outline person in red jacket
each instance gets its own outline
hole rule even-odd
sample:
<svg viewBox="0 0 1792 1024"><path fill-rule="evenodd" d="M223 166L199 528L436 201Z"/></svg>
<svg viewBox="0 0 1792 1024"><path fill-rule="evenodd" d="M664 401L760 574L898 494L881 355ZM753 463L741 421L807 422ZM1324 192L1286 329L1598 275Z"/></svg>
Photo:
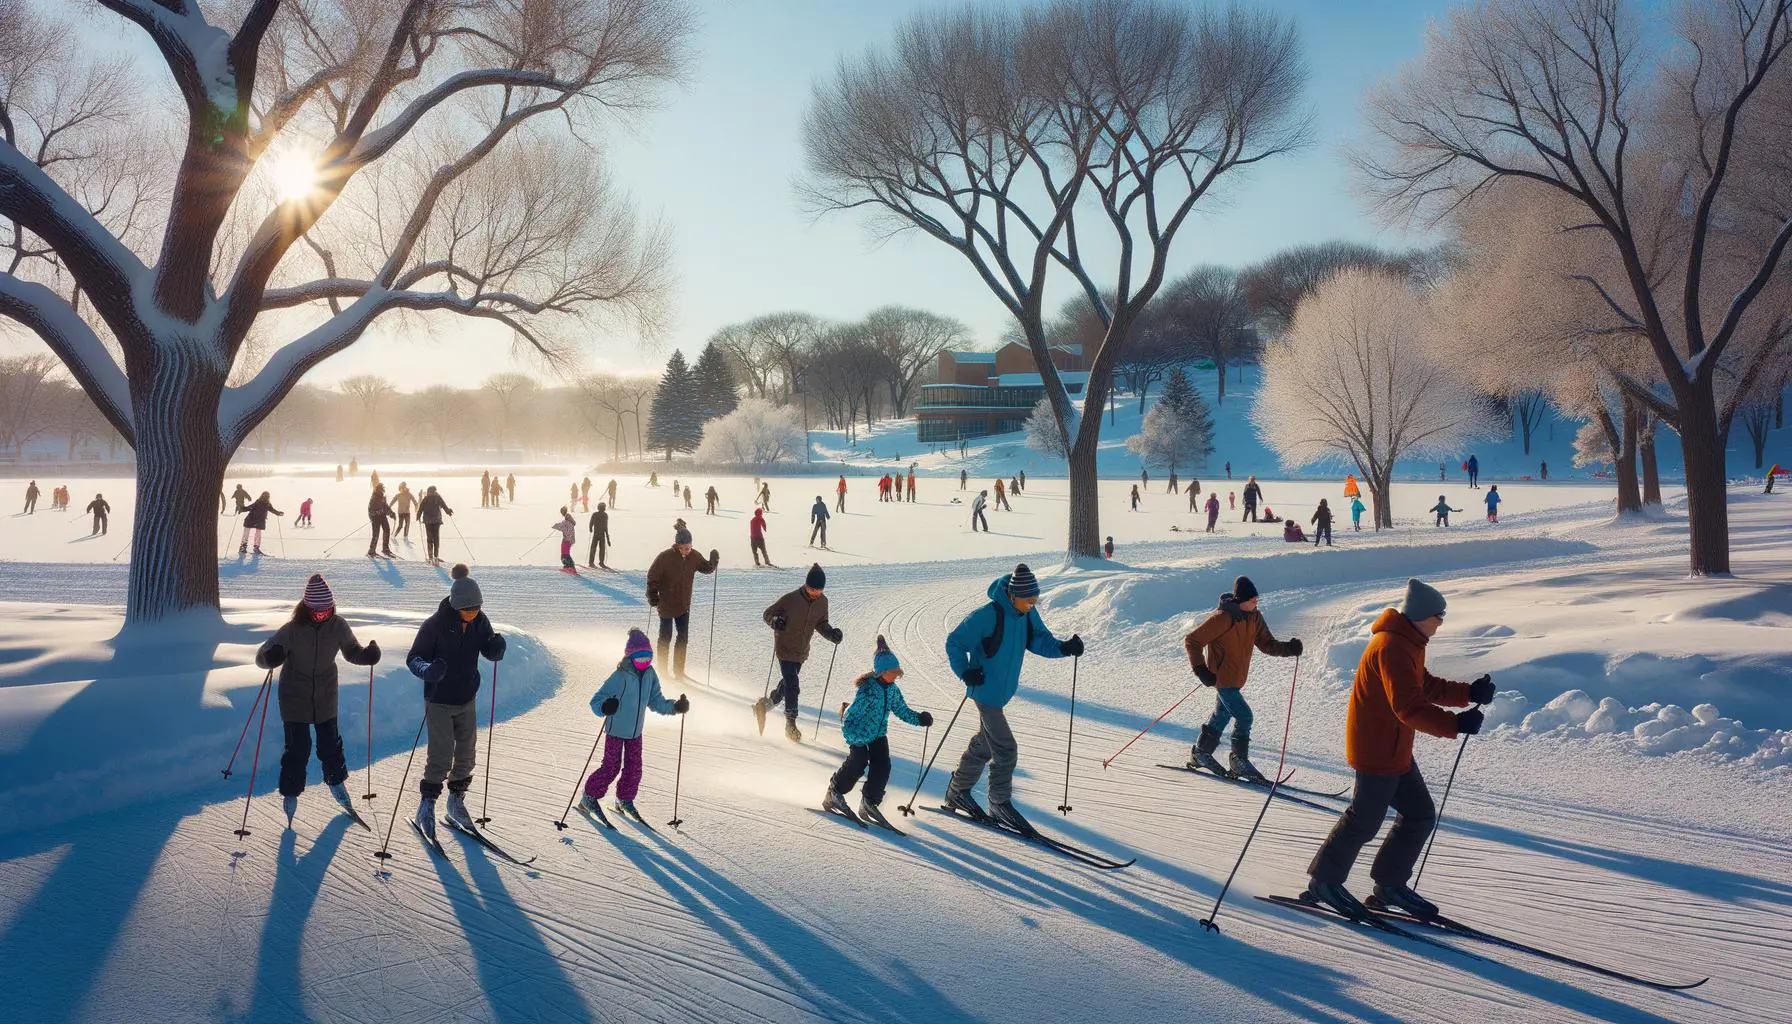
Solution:
<svg viewBox="0 0 1792 1024"><path fill-rule="evenodd" d="M1352 800L1309 865L1310 884L1302 900L1321 903L1354 920L1369 912L1344 886L1361 848L1378 833L1389 806L1397 817L1370 870L1375 887L1369 905L1403 910L1424 921L1436 916L1439 909L1406 885L1437 819L1430 793L1412 755L1413 739L1418 730L1446 740L1479 732L1484 718L1479 706L1456 714L1441 708L1491 703L1495 688L1488 674L1471 683L1449 681L1430 674L1425 666L1426 646L1443 622L1447 601L1437 590L1416 579L1410 579L1401 609L1386 609L1373 624L1371 638L1359 662L1347 711L1346 756L1357 776Z"/></svg>
<svg viewBox="0 0 1792 1024"><path fill-rule="evenodd" d="M773 567L765 542L765 531L764 508L756 508L749 525L750 544L755 566L761 566L761 556L766 567Z"/></svg>

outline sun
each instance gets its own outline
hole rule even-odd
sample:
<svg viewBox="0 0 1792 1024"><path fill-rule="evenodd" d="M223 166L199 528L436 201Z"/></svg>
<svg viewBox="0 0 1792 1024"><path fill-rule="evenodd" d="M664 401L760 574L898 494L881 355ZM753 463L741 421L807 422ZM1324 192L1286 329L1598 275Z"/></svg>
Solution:
<svg viewBox="0 0 1792 1024"><path fill-rule="evenodd" d="M311 197L316 192L318 185L318 169L313 158L307 154L297 150L287 150L269 157L268 172L277 202L282 204Z"/></svg>

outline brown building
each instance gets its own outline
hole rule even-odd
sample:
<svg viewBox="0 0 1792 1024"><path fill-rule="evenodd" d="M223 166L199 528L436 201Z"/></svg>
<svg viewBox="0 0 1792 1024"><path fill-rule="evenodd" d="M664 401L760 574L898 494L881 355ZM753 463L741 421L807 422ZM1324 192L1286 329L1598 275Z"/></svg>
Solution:
<svg viewBox="0 0 1792 1024"><path fill-rule="evenodd" d="M942 352L939 357L936 384L923 385L916 407L918 441L941 442L1020 431L1044 392L1043 380L1028 345L1010 342L995 352ZM1081 346L1053 346L1050 357L1071 397L1082 395L1088 376Z"/></svg>

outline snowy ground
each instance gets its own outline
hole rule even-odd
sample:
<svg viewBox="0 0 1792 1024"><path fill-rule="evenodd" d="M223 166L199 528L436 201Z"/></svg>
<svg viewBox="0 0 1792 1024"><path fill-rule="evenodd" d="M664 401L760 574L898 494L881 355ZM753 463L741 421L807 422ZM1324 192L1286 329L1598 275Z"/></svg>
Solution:
<svg viewBox="0 0 1792 1024"><path fill-rule="evenodd" d="M563 490L492 513L463 500L445 554L473 551L491 614L537 640L504 667L491 786L495 832L541 859L521 870L449 835L450 863L432 862L402 830L388 876L375 873L378 838L344 825L320 790L307 793L295 832L284 832L275 801L259 797L239 841L244 775L218 780L257 680L241 666L266 623L284 612L325 547L355 527L364 486L278 476L263 482L290 513L307 490L319 500L315 532L282 531L288 555L221 562L233 624L197 664L159 661L148 671L101 643L126 569L72 517L0 518L0 586L15 599L0 622L0 806L51 806L61 825L0 828L0 958L13 978L8 1013L23 1021L705 1020L1792 1021L1792 746L1784 631L1792 612L1783 497L1735 494L1736 579L1686 581L1682 517L1610 524L1603 487L1508 485L1505 522L1484 524L1461 485L1445 489L1465 513L1460 527L1341 535L1336 550L1296 548L1226 515L1224 535L1183 537L1186 503L1155 490L1144 513L1125 511L1125 483L1104 484L1104 527L1121 547L1115 563L1062 568L1063 482L1035 480L989 538L969 536L949 482L926 480L918 506L882 506L857 477L827 562L836 622L848 633L826 701L834 711L881 631L906 661L908 700L947 721L961 694L943 671L942 637L1020 555L1044 569L1047 622L1091 641L1079 675L1070 816L1061 816L1070 665L1032 660L1012 714L1022 746L1021 803L1037 822L1086 847L1140 858L1135 868L1101 875L1034 848L922 812L905 839L860 832L810 810L842 754L836 721L799 747L754 732L748 706L764 684L769 644L757 613L807 566L805 508L822 482L774 479L772 550L788 571L745 571L744 480L719 480L727 523L689 514L700 544L725 551L712 640L699 603L684 750L677 833L554 831L597 730L586 703L631 624L646 619L639 570L670 533L671 499L623 479L615 575L560 576L545 543L524 561ZM1291 804L1272 807L1213 936L1199 929L1262 797L1152 766L1181 759L1212 698L1200 692L1104 772L1099 762L1191 688L1179 635L1241 571L1256 578L1277 632L1307 638L1289 749L1302 785L1343 787L1343 697L1369 620L1414 572L1440 583L1453 604L1430 665L1456 679L1491 671L1505 692L1466 755L1423 888L1469 921L1631 971L1713 979L1690 994L1655 993L1494 949L1484 963L1268 908L1251 895L1295 890L1330 816ZM321 563L346 607L389 649L444 593L442 574L412 561L368 563L356 536ZM407 681L388 663L376 679L375 823L414 805L398 782L416 720ZM1259 765L1274 765L1292 664L1262 660L1247 692L1258 710ZM654 822L670 819L679 726L653 720L641 805ZM906 800L919 768L919 731L893 723L891 807ZM1268 482L1269 504L1302 520L1337 484ZM824 650L805 674L803 729L812 730L829 664ZM1456 747L1421 739L1419 759L1439 792ZM1414 520L1437 491L1402 485L1400 516ZM119 713L97 698L151 675ZM128 505L120 491L113 535L122 545ZM356 784L365 750L346 726ZM936 801L944 783L936 768L921 802Z"/></svg>

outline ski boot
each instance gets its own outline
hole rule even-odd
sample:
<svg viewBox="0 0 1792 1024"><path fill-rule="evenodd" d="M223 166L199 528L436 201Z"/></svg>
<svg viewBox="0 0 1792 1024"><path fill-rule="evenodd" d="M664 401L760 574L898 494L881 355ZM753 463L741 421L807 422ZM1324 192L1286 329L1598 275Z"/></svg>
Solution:
<svg viewBox="0 0 1792 1024"><path fill-rule="evenodd" d="M988 816L1002 826L1029 837L1036 835L1036 831L1009 801L998 801L992 799L988 809Z"/></svg>
<svg viewBox="0 0 1792 1024"><path fill-rule="evenodd" d="M354 811L352 799L346 788L345 782L328 785L331 795L345 812L353 813Z"/></svg>
<svg viewBox="0 0 1792 1024"><path fill-rule="evenodd" d="M282 798L282 808L287 820L288 828L292 827L298 804L298 796L284 795Z"/></svg>
<svg viewBox="0 0 1792 1024"><path fill-rule="evenodd" d="M618 798L616 802L615 807L618 812L634 819L639 822L644 822L639 812L631 800L625 800Z"/></svg>
<svg viewBox="0 0 1792 1024"><path fill-rule="evenodd" d="M1234 778L1251 783L1266 784L1270 781L1251 763L1248 756L1249 752L1250 738L1234 733L1229 761L1229 774Z"/></svg>
<svg viewBox="0 0 1792 1024"><path fill-rule="evenodd" d="M393 551L388 548L382 551L382 555L387 558L395 558L397 557Z"/></svg>
<svg viewBox="0 0 1792 1024"><path fill-rule="evenodd" d="M601 804L601 799L584 793L580 798L578 806L586 812L597 816L601 819L605 817Z"/></svg>
<svg viewBox="0 0 1792 1024"><path fill-rule="evenodd" d="M447 800L446 816L453 824L469 830L476 828L465 803L465 794L458 792L451 792Z"/></svg>
<svg viewBox="0 0 1792 1024"><path fill-rule="evenodd" d="M253 550L253 554L257 556L263 556L263 550L256 546Z"/></svg>
<svg viewBox="0 0 1792 1024"><path fill-rule="evenodd" d="M798 727L794 718L787 719L785 733L788 740L793 743L800 743L802 739L802 735Z"/></svg>
<svg viewBox="0 0 1792 1024"><path fill-rule="evenodd" d="M431 842L436 842L436 836L435 797L424 797L419 803L415 818L415 824L419 831Z"/></svg>
<svg viewBox="0 0 1792 1024"><path fill-rule="evenodd" d="M876 824L882 827L894 830L894 828L881 812L877 804L872 803L861 795L858 811L859 817L863 820Z"/></svg>
<svg viewBox="0 0 1792 1024"><path fill-rule="evenodd" d="M248 546L246 542L239 546L239 550L238 552L239 556L246 556L248 553Z"/></svg>
<svg viewBox="0 0 1792 1024"><path fill-rule="evenodd" d="M1200 730L1197 743L1193 746L1191 760L1186 763L1191 770L1202 769L1224 778L1228 773L1225 767L1221 765L1213 755L1219 740L1219 733L1204 724Z"/></svg>
<svg viewBox="0 0 1792 1024"><path fill-rule="evenodd" d="M1366 905L1374 910L1396 910L1404 912L1421 921L1430 921L1438 916L1439 908L1404 884L1377 883Z"/></svg>
<svg viewBox="0 0 1792 1024"><path fill-rule="evenodd" d="M823 810L854 820L858 820L842 797L830 783L827 788L822 805Z"/></svg>
<svg viewBox="0 0 1792 1024"><path fill-rule="evenodd" d="M768 707L766 699L762 698L755 701L752 709L756 722L759 734L763 736L765 728Z"/></svg>
<svg viewBox="0 0 1792 1024"><path fill-rule="evenodd" d="M1370 916L1368 909L1341 883L1323 883L1311 879L1308 889L1302 893L1300 898L1302 902L1314 903L1328 908L1353 921L1362 921Z"/></svg>
<svg viewBox="0 0 1792 1024"><path fill-rule="evenodd" d="M976 801L969 791L948 787L945 798L945 806L949 809L963 814L978 822L984 820L989 816Z"/></svg>

